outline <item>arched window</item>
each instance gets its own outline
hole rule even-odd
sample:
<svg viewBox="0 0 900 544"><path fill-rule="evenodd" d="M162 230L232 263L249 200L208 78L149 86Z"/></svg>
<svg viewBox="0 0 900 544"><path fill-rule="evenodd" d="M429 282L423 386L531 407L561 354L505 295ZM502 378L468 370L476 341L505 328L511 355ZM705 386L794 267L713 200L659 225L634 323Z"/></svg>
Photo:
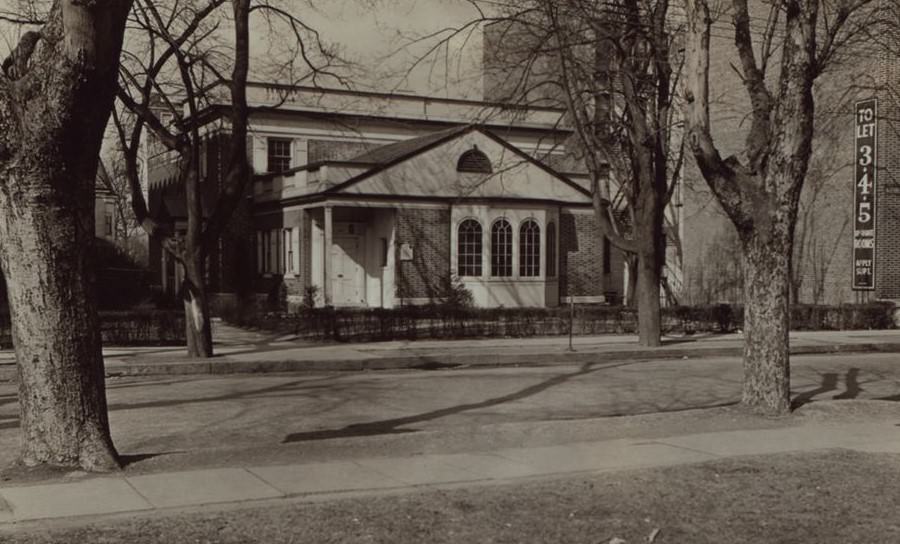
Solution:
<svg viewBox="0 0 900 544"><path fill-rule="evenodd" d="M504 219L499 219L492 224L491 231L491 275L495 277L508 277L512 276L512 238L513 232L510 224Z"/></svg>
<svg viewBox="0 0 900 544"><path fill-rule="evenodd" d="M482 228L479 222L473 219L468 219L459 224L458 230L457 245L458 267L457 274L461 277L477 277L482 275Z"/></svg>
<svg viewBox="0 0 900 544"><path fill-rule="evenodd" d="M547 224L547 230L546 234L547 238L546 247L547 247L546 266L546 277L556 277L557 272L556 263L557 258L556 239L556 228L555 223L551 222Z"/></svg>
<svg viewBox="0 0 900 544"><path fill-rule="evenodd" d="M477 148L477 146L473 146L473 148L465 152L459 157L457 165L457 171L465 173L479 173L488 174L492 173L492 165L487 155Z"/></svg>
<svg viewBox="0 0 900 544"><path fill-rule="evenodd" d="M520 225L519 238L519 273L520 277L538 277L540 274L540 228L536 221L530 219L525 221Z"/></svg>

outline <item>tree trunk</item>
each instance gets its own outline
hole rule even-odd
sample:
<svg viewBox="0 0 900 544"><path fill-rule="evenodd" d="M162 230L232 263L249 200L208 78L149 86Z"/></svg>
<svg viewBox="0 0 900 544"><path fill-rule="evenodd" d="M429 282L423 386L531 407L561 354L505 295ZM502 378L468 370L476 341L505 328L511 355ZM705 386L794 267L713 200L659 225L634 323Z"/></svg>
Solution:
<svg viewBox="0 0 900 544"><path fill-rule="evenodd" d="M0 235L0 261L6 278L19 381L20 424L24 439L21 461L28 466L40 464L81 467L88 470L111 470L118 467L117 455L110 438L98 317L96 312L94 287L90 281L93 232L84 226L93 223L93 196L70 189L65 195L52 195L42 192L12 198L0 192ZM6 177L7 181L20 186L41 186L43 171L34 173L35 181ZM64 172L52 157L44 156L42 166L58 172Z"/></svg>
<svg viewBox="0 0 900 544"><path fill-rule="evenodd" d="M111 111L126 18L131 1L103 2L54 1L46 24L37 32L26 32L0 72L0 264L6 279L19 378L18 396L23 437L21 459L26 465L46 464L81 467L92 471L118 468L118 459L109 434L100 331L92 282L94 191L98 159L104 130Z"/></svg>
<svg viewBox="0 0 900 544"><path fill-rule="evenodd" d="M626 307L633 308L637 308L638 273L637 257L631 253L625 255L624 262L627 269L627 283L625 287L626 292L623 303Z"/></svg>
<svg viewBox="0 0 900 544"><path fill-rule="evenodd" d="M182 293L185 315L185 328L188 356L192 358L208 358L213 356L212 335L208 299L204 280L202 257L199 262L192 262L190 257L185 267L184 282L182 288Z"/></svg>
<svg viewBox="0 0 900 544"><path fill-rule="evenodd" d="M660 289L660 273L658 264L654 258L653 254L639 254L637 258L636 298L638 317L639 341L640 346L656 347L661 345Z"/></svg>
<svg viewBox="0 0 900 544"><path fill-rule="evenodd" d="M773 238L758 232L748 235L743 244L744 290L745 311L744 316L745 337L744 358L744 373L742 403L755 411L775 415L787 414L790 410L789 330L790 242L784 235L773 242Z"/></svg>

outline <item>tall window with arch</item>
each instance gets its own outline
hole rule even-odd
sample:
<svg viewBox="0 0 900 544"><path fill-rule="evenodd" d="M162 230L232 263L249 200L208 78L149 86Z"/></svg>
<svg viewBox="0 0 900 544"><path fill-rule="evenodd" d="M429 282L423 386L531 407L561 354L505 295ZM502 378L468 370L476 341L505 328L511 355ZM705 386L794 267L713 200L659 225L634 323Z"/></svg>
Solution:
<svg viewBox="0 0 900 544"><path fill-rule="evenodd" d="M457 247L457 255L458 259L457 270L458 277L477 277L482 275L482 228L480 223L473 219L467 219L460 223L458 228Z"/></svg>
<svg viewBox="0 0 900 544"><path fill-rule="evenodd" d="M546 247L547 247L546 264L546 276L549 278L556 277L557 273L557 264L556 225L552 222L548 222L546 233L547 238Z"/></svg>
<svg viewBox="0 0 900 544"><path fill-rule="evenodd" d="M519 235L519 273L520 277L538 277L540 274L540 228L538 224L535 220L530 219L523 221L520 226Z"/></svg>
<svg viewBox="0 0 900 544"><path fill-rule="evenodd" d="M511 225L504 219L499 219L493 223L491 230L491 275L495 277L511 277L513 270L512 249L513 251L513 233Z"/></svg>

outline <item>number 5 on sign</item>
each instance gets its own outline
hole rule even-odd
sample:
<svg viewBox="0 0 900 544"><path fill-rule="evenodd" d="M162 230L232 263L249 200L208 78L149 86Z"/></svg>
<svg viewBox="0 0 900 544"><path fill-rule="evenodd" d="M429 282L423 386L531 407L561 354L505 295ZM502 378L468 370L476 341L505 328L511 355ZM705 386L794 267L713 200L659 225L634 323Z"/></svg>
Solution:
<svg viewBox="0 0 900 544"><path fill-rule="evenodd" d="M858 188L860 188L860 194L864 195L868 195L872 186L872 182L869 180L869 176L867 170L863 175L863 176L858 183Z"/></svg>
<svg viewBox="0 0 900 544"><path fill-rule="evenodd" d="M868 223L872 220L871 209L871 202L860 202L858 208L858 213L857 222L862 224Z"/></svg>

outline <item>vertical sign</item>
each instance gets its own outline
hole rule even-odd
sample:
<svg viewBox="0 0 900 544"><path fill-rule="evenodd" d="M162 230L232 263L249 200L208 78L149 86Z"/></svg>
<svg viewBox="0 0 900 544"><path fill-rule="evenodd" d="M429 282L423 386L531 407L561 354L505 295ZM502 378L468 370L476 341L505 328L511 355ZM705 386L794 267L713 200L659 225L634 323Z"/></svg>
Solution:
<svg viewBox="0 0 900 544"><path fill-rule="evenodd" d="M852 289L857 290L875 290L875 267L877 156L877 102L875 98L858 102L855 108L855 156L853 254L853 278Z"/></svg>

